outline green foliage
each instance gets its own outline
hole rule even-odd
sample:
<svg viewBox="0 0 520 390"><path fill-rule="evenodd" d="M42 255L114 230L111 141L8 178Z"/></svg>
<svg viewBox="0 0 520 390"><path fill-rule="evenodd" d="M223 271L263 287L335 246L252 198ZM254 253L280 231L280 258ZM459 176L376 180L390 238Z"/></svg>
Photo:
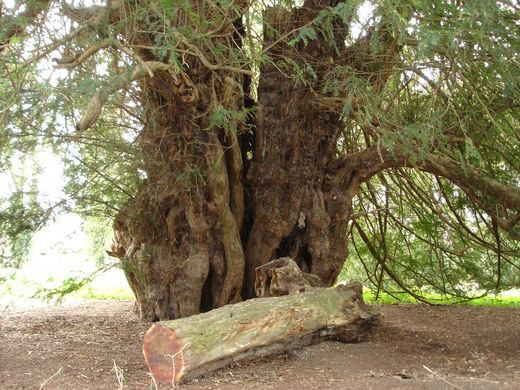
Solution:
<svg viewBox="0 0 520 390"><path fill-rule="evenodd" d="M72 277L64 279L60 286L56 288L52 288L40 287L31 298L36 298L41 299L47 301L53 301L57 303L61 302L66 296L70 294L79 290L86 285L91 282L92 279L90 277L80 278L75 278Z"/></svg>
<svg viewBox="0 0 520 390"><path fill-rule="evenodd" d="M78 298L88 300L106 300L127 301L131 301L135 299L135 297L131 291L131 290L123 288L101 289L87 285L73 293L72 296Z"/></svg>
<svg viewBox="0 0 520 390"><path fill-rule="evenodd" d="M289 42L290 45L294 45L302 40L305 45L306 45L311 41L315 40L318 36L316 30L313 28L308 26L303 28L299 31L297 36L290 41Z"/></svg>
<svg viewBox="0 0 520 390"><path fill-rule="evenodd" d="M32 298L37 298L46 301L51 301L59 303L67 296L73 293L76 293L86 287L100 274L114 267L113 264L98 268L97 270L85 276L71 277L66 278L56 287L51 287L41 286L33 294Z"/></svg>
<svg viewBox="0 0 520 390"><path fill-rule="evenodd" d="M108 256L105 249L110 248L113 236L112 224L110 220L97 217L88 217L84 224L84 229L89 239L89 257L95 262L98 267L103 267L109 265Z"/></svg>
<svg viewBox="0 0 520 390"><path fill-rule="evenodd" d="M212 131L216 129L223 129L226 133L231 132L235 132L237 127L237 123L245 124L248 112L243 110L229 110L225 108L221 105L218 105L212 112L210 117L208 127L204 130L208 131Z"/></svg>
<svg viewBox="0 0 520 390"><path fill-rule="evenodd" d="M34 194L21 192L13 192L7 199L1 199L0 218L0 259L5 266L12 267L16 267L25 260L30 248L30 243L33 233L45 223L47 218L44 211L34 198Z"/></svg>
<svg viewBox="0 0 520 390"><path fill-rule="evenodd" d="M490 218L480 212L460 190L445 180L433 179L427 175L406 173L398 176L379 176L379 183L371 182L363 189L356 205L359 211L352 227L354 245L346 264L359 261L362 266L350 272L349 278L359 278L374 286L377 291L408 293L420 300L431 300L431 294L441 295L447 299L466 299L488 292L495 292L517 287L520 283L518 271L520 267L519 244L504 233L497 230Z"/></svg>
<svg viewBox="0 0 520 390"><path fill-rule="evenodd" d="M320 11L317 16L312 22L312 24L301 27L295 37L288 42L289 45L294 46L302 41L304 46L306 46L311 42L320 39L324 39L339 55L339 49L337 45L337 38L334 31L335 25L337 22L347 26L352 22L355 13L361 2L362 1L355 1L341 2L332 7L328 7Z"/></svg>

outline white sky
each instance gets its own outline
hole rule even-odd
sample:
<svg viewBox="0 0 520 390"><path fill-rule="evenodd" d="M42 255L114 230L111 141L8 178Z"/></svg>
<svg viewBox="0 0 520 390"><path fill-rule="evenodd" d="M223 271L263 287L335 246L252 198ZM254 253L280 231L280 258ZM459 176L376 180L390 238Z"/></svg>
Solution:
<svg viewBox="0 0 520 390"><path fill-rule="evenodd" d="M374 10L374 5L369 1L365 1L360 5L358 12L358 20L355 20L352 24L350 32L352 39L355 40L362 36L364 31L366 33L366 25L368 21L372 18Z"/></svg>
<svg viewBox="0 0 520 390"><path fill-rule="evenodd" d="M13 0L3 0L3 2L5 6L5 7L10 9L14 8L15 5L15 1Z"/></svg>

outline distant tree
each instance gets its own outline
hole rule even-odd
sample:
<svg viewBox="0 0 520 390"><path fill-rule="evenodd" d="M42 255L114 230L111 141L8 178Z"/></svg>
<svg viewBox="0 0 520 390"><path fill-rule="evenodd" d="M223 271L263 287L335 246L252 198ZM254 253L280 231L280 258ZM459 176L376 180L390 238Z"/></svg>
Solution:
<svg viewBox="0 0 520 390"><path fill-rule="evenodd" d="M18 2L15 8L0 7L1 85L3 108L0 114L2 161L11 161L23 147L33 153L49 144L63 158L69 182L65 190L71 198L60 205L86 214L113 216L115 239L110 253L120 260L145 320L184 317L253 296L255 268L279 256L292 256L303 271L317 275L327 286L336 282L346 258L361 257L371 282L385 289L395 286L418 296L417 288L428 286L437 291L459 294L464 283L476 283L487 289L518 284L520 221L520 145L519 4L515 1L398 0L358 1L303 0L299 1L109 1L85 7L78 2L34 1ZM56 67L54 75L44 69Z"/></svg>

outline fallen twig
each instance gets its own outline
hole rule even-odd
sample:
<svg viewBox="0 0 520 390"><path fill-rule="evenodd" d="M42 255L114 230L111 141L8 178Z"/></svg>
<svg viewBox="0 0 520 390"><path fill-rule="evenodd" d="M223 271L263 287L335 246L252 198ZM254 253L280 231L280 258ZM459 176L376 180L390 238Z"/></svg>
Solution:
<svg viewBox="0 0 520 390"><path fill-rule="evenodd" d="M119 367L117 365L114 359L114 365L113 370L115 373L119 386L119 390L122 390L124 387L124 377L123 370Z"/></svg>
<svg viewBox="0 0 520 390"><path fill-rule="evenodd" d="M450 382L443 377L439 374L433 370L424 365L423 364L423 368L427 370L429 372L436 376L444 382L450 386L456 389L460 390L464 390L464 389Z"/></svg>
<svg viewBox="0 0 520 390"><path fill-rule="evenodd" d="M62 367L60 367L57 371L43 382L40 384L40 388L38 389L42 390L47 383L55 377L61 373L62 369Z"/></svg>

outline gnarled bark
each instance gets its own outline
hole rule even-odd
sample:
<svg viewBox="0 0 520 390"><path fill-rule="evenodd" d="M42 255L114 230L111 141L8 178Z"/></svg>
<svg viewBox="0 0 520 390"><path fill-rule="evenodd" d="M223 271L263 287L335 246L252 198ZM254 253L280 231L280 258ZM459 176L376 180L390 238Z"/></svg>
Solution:
<svg viewBox="0 0 520 390"><path fill-rule="evenodd" d="M347 223L352 211L351 204L360 182L355 180L353 172L349 173L349 166L344 167L342 176L333 177L327 174L329 164L335 160L337 141L345 124L340 111L323 104L322 90L329 72L337 64L348 64L354 68L365 65L359 60L371 58L364 39L352 47L345 47L343 40L348 28L342 23L335 24L336 48L321 38L306 45L302 41L294 47L286 43L277 43L280 36L286 36L303 27L317 16L325 6L334 6L337 2L306 1L303 7L289 11L281 7L272 7L265 13L266 24L278 32L274 37L268 28L264 38L264 45L276 63L265 64L260 70L259 96L254 157L251 171L253 194L251 205L254 220L246 245L246 271L243 297L253 297L253 284L256 268L275 258L285 256L292 257L303 271L317 275L326 285L332 285L338 277L346 257ZM329 60L319 62L313 67L314 81L311 85L303 85L295 78L288 78L285 70L289 65L303 71L317 58ZM384 83L388 57L393 57L395 49L391 49L378 60L371 59L373 68L370 74L373 84Z"/></svg>
<svg viewBox="0 0 520 390"><path fill-rule="evenodd" d="M121 258L128 279L137 297L142 317L151 320L184 317L254 296L255 269L275 258L290 256L304 272L314 274L326 286L332 285L339 274L346 256L347 222L351 213L351 203L360 182L353 174L327 175L327 168L335 158L337 140L344 124L338 111L322 104L321 86L335 62L364 67L359 58L370 54L365 43L358 43L359 47L347 48L343 41L348 29L343 22L334 22L337 49L321 39L294 47L277 37L289 35L314 19L323 8L336 2L308 1L301 8L290 10L280 7L269 8L265 14L265 25L270 27L264 38L265 51L276 61L261 66L256 117L245 132L238 121L231 121L231 131L211 127L211 116L218 107L239 111L252 103L246 94L250 79L246 71L236 72L230 66L216 65L206 57L212 55L179 36L179 41L191 54L185 75L174 75L165 70L141 81L147 114L146 126L139 140L146 163L147 178L138 194L117 219L115 226L116 238L113 252ZM292 66L304 69L315 58L331 58L315 66L315 84L303 86L288 76L282 69ZM228 44L240 45L241 19L236 18L234 37ZM381 83L382 73L376 65L371 74L374 83ZM157 61L148 51L138 54L146 61ZM138 40L150 41L151 37L139 36ZM239 93L241 87L246 91L245 97ZM382 59L379 68L387 65Z"/></svg>
<svg viewBox="0 0 520 390"><path fill-rule="evenodd" d="M306 291L312 287L325 287L320 279L315 275L302 272L296 263L290 257L284 257L272 261L259 267L256 269L255 294L258 297L278 296L294 294Z"/></svg>
<svg viewBox="0 0 520 390"><path fill-rule="evenodd" d="M187 95L188 86L184 86L184 93L165 95L160 93L167 79L151 79L147 85L150 103L155 101L156 110L149 113L148 128L142 133L140 141L145 154L149 159L148 176L138 195L127 207L126 215L121 214L116 223L116 249L121 255L127 277L137 297L142 317L149 319L165 319L187 316L240 300L244 263L239 234L240 219L240 198L234 197L231 205L230 187L239 185L233 172L229 175L222 143L215 132L200 131L208 126L206 117L196 120L201 108L195 108L204 97L203 92L193 85L191 95ZM165 97L172 99L164 104ZM176 90L174 85L170 85L172 91ZM236 141L230 148L236 147Z"/></svg>
<svg viewBox="0 0 520 390"><path fill-rule="evenodd" d="M115 239L112 253L120 258L128 280L136 296L141 315L146 320L161 320L184 317L239 301L244 271L244 259L240 234L244 210L243 190L240 178L242 162L237 137L241 124L232 120L224 130L212 122L212 116L219 108L231 111L244 109L240 90L243 74L229 72L227 67L209 69L205 53L194 51L193 57L185 58L187 73L172 74L169 70L156 69L153 77L141 79L142 99L146 108L146 125L139 138L146 177L138 193L118 216L114 225ZM138 55L148 61L157 61L149 50L144 49ZM143 33L133 38L150 44L153 36ZM189 49L191 44L179 36L179 41ZM228 32L233 31L232 26L227 26Z"/></svg>

